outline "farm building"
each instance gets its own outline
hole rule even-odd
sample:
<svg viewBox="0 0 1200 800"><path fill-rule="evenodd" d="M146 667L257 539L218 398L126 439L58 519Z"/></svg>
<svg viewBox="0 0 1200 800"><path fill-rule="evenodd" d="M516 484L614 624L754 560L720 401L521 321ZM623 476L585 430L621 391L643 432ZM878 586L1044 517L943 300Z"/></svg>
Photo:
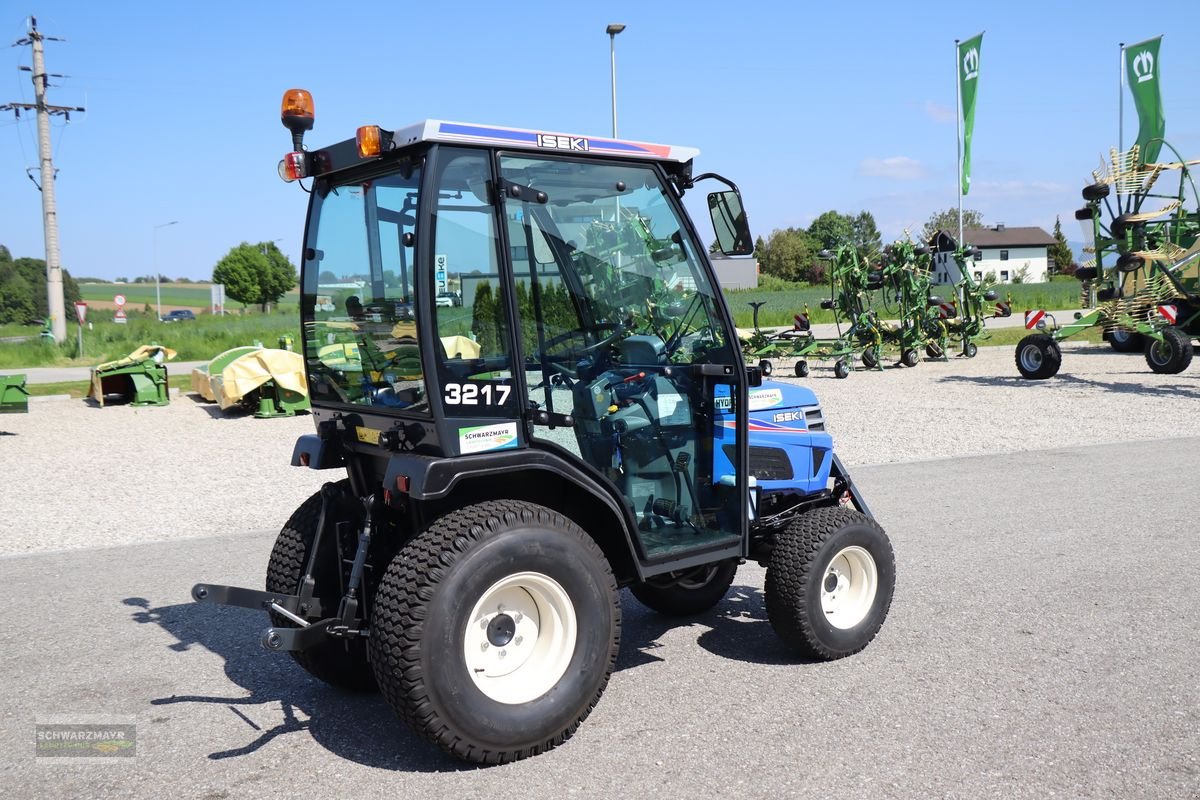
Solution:
<svg viewBox="0 0 1200 800"><path fill-rule="evenodd" d="M1040 227L1008 227L1002 224L987 228L964 228L963 237L966 243L979 249L981 253L975 258L971 269L973 278L978 282L991 272L999 283L1021 282L1026 283L1046 282L1049 278L1048 248L1055 243L1054 238ZM951 252L955 247L953 235L942 229L930 243L934 253L934 282L938 284L953 284L959 280L960 274Z"/></svg>

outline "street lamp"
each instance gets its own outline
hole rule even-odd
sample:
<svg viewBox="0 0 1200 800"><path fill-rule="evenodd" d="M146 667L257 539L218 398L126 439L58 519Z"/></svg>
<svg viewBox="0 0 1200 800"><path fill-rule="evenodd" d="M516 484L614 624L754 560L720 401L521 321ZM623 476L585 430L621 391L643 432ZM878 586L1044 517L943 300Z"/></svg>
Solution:
<svg viewBox="0 0 1200 800"><path fill-rule="evenodd" d="M615 36L625 30L626 25L617 23L609 24L606 28L606 32L610 37L611 83L612 107L612 134L613 138L617 138L617 116L616 85Z"/></svg>
<svg viewBox="0 0 1200 800"><path fill-rule="evenodd" d="M152 267L155 273L157 315L159 320L162 321L160 282L160 271L157 265L157 233L159 229L178 224L177 220L153 226L152 241Z"/></svg>

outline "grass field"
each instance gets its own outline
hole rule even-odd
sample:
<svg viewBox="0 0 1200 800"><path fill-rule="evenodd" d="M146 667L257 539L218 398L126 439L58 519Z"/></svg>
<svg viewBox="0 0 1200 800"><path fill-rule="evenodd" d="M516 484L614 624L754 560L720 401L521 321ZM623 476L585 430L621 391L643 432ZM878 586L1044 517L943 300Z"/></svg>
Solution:
<svg viewBox="0 0 1200 800"><path fill-rule="evenodd" d="M67 341L59 345L36 339L18 344L0 343L0 370L45 366L89 366L123 357L141 345L156 342L177 351L179 360L207 360L232 347L246 345L258 341L269 347L275 346L280 335L290 335L295 342L300 339L299 318L293 313L276 312L268 314L229 315L224 317L203 316L192 322L160 323L151 315L131 312L128 324L118 325L106 319L95 319L92 330L84 330L84 359L76 358L76 325L69 325ZM26 330L35 336L41 329L35 326Z"/></svg>
<svg viewBox="0 0 1200 800"><path fill-rule="evenodd" d="M40 384L27 384L26 388L29 396L69 395L73 398L81 398L86 397L90 385L89 381L71 381L67 382ZM191 377L190 372L177 374L171 374L168 363L168 387L187 391L191 391Z"/></svg>
<svg viewBox="0 0 1200 800"><path fill-rule="evenodd" d="M140 310L147 304L154 308L156 301L155 284L80 284L81 295L86 302L100 302L111 303L115 295L120 294L125 295L127 311ZM210 284L196 284L164 283L161 286L161 302L164 307L184 306L199 309L206 309L210 307L211 293ZM283 297L282 304L298 305L298 289L294 289ZM241 304L231 300L227 304L227 308L232 309L240 308Z"/></svg>
<svg viewBox="0 0 1200 800"><path fill-rule="evenodd" d="M821 301L830 297L830 287L811 287L795 284L783 289L755 289L726 291L725 296L738 327L750 328L754 321L749 302L766 302L760 310L759 321L762 326L792 325L794 313L800 313L807 304L811 321L815 323L834 322L833 313L820 308ZM1026 309L1060 310L1077 308L1079 299L1079 283L1074 281L1057 281L1048 283L1009 285L998 288L1001 298L1011 294L1014 313L1021 313ZM872 299L874 306L885 319L896 316L888 313L888 307L895 308L895 303L890 297L884 298L880 292L875 292Z"/></svg>

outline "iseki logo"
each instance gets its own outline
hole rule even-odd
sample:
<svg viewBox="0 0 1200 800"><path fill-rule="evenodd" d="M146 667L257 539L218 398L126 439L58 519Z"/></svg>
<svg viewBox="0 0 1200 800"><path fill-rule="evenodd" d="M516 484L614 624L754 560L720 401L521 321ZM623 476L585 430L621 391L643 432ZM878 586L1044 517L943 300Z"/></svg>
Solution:
<svg viewBox="0 0 1200 800"><path fill-rule="evenodd" d="M537 134L537 146L543 148L577 152L589 152L589 143L587 137L578 137L550 134Z"/></svg>
<svg viewBox="0 0 1200 800"><path fill-rule="evenodd" d="M1133 71L1138 83L1145 82L1154 79L1154 57L1152 53L1148 51L1143 51L1133 58L1132 65Z"/></svg>
<svg viewBox="0 0 1200 800"><path fill-rule="evenodd" d="M972 48L964 54L962 64L964 73L963 78L964 81L978 78L979 62L979 54L978 49Z"/></svg>

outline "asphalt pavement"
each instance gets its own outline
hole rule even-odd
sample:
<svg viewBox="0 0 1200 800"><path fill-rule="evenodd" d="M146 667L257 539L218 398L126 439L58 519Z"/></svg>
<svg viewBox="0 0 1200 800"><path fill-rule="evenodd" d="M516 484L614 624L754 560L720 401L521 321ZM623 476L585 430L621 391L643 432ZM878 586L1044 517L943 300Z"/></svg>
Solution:
<svg viewBox="0 0 1200 800"><path fill-rule="evenodd" d="M548 754L504 767L476 768L455 762L407 732L377 696L350 696L311 679L287 658L259 647L264 614L190 604L188 590L198 580L260 586L273 532L0 558L0 601L13 612L0 632L0 669L6 689L0 717L0 797L522 797L965 797L1200 797L1200 693L1196 679L1200 653L1200 540L1196 535L1193 477L1200 469L1200 437L858 468L855 475L897 550L898 585L890 616L876 641L857 656L831 663L807 663L788 656L766 622L760 567L745 565L719 608L681 625L646 611L627 595L619 666L597 709L569 742ZM35 723L79 719L136 723L136 756L91 765L32 756Z"/></svg>

